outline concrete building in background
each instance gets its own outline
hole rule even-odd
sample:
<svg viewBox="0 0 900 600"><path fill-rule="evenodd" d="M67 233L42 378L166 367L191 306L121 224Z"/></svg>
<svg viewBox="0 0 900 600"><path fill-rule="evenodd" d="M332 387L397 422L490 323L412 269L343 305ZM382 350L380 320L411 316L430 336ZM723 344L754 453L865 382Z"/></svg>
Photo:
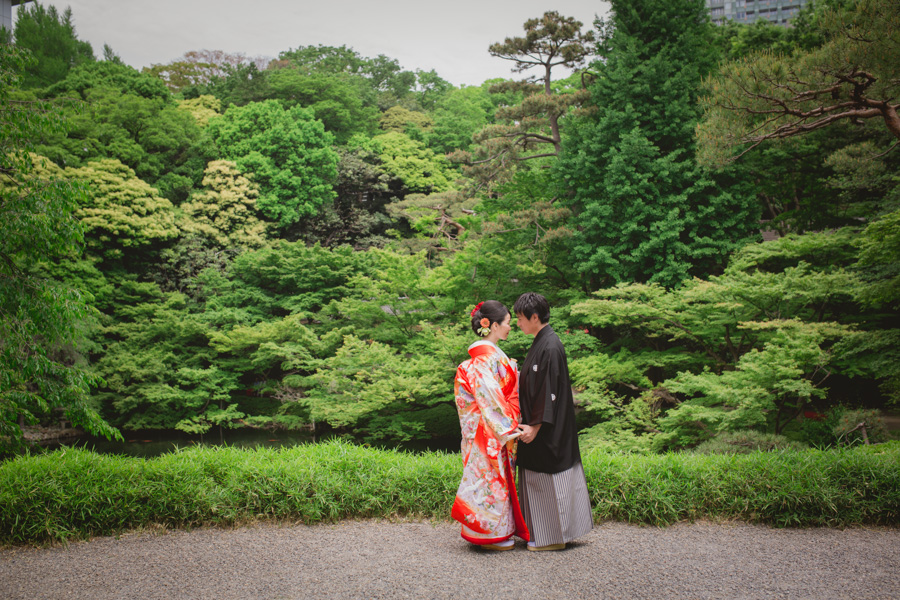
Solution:
<svg viewBox="0 0 900 600"><path fill-rule="evenodd" d="M0 27L6 28L9 32L13 30L12 7L30 0L0 0Z"/></svg>
<svg viewBox="0 0 900 600"><path fill-rule="evenodd" d="M720 24L724 23L726 19L734 21L738 23L747 24L763 19L782 26L789 26L789 20L795 17L808 0L705 0L711 16L713 23Z"/></svg>

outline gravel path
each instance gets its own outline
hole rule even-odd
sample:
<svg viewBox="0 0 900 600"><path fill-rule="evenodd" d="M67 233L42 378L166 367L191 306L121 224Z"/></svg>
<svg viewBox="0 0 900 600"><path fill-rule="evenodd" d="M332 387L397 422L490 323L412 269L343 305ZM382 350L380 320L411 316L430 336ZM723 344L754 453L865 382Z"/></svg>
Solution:
<svg viewBox="0 0 900 600"><path fill-rule="evenodd" d="M900 529L803 529L781 530L743 524L681 524L662 529L613 523L603 524L562 552L526 553L520 540L512 552L492 553L472 548L458 536L458 527L447 523L352 521L316 526L259 525L235 529L204 529L191 532L147 533L105 538L50 549L16 548L0 551L0 599L192 599L229 600L324 598L440 598L483 599L511 589L503 598L722 598L900 599Z"/></svg>

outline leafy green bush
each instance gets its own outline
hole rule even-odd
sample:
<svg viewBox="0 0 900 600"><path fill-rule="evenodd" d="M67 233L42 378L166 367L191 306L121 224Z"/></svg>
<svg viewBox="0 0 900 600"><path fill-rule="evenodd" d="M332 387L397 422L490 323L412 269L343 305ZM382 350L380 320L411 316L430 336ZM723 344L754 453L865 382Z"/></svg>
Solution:
<svg viewBox="0 0 900 600"><path fill-rule="evenodd" d="M405 517L447 519L461 474L461 460L457 454L430 453L414 454L356 446L338 440L284 449L195 448L148 459L99 455L85 450L67 449L44 455L25 456L0 464L0 543L13 544L65 541L155 525L171 528L238 524L260 519L292 520L307 523L345 519ZM675 454L639 456L586 451L583 458L595 518L661 525L699 518L738 519L781 526L896 524L900 515L900 443L830 451L776 452L710 456Z"/></svg>
<svg viewBox="0 0 900 600"><path fill-rule="evenodd" d="M792 441L784 436L759 432L751 430L736 432L724 432L711 439L696 446L692 451L697 454L747 454L758 451L768 452L778 450L797 450L806 449L806 445L800 442Z"/></svg>
<svg viewBox="0 0 900 600"><path fill-rule="evenodd" d="M848 450L785 452L755 452L745 455L702 455L673 453L635 457L631 455L592 453L585 457L584 464L595 520L608 519L659 525L694 519L738 519L780 527L819 526L842 527L863 524L895 525L900 517L900 445L884 444Z"/></svg>

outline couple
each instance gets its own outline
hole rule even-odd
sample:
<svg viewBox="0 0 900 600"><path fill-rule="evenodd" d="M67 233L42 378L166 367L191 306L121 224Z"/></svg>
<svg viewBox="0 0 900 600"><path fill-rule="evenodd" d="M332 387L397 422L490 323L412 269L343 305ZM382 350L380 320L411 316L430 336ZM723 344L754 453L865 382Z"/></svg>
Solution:
<svg viewBox="0 0 900 600"><path fill-rule="evenodd" d="M574 406L565 352L561 342L549 323L549 306L544 296L529 292L519 297L513 307L520 330L535 337L519 373L515 362L498 347L498 340L506 340L511 328L511 314L502 303L495 301L482 302L471 313L473 331L482 338L469 347L470 358L458 367L455 382L455 395L462 433L463 476L452 509L451 516L462 524L462 537L471 543L493 551L512 550L515 535L527 541L527 549L535 551L564 549L566 543L589 532L593 525L589 499L579 451L574 419ZM517 461L519 468L519 485L517 490L514 473Z"/></svg>

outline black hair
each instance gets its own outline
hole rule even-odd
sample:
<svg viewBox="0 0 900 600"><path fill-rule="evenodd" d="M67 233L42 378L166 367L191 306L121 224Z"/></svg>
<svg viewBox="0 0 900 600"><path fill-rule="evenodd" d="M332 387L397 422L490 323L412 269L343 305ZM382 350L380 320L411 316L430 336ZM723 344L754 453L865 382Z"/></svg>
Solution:
<svg viewBox="0 0 900 600"><path fill-rule="evenodd" d="M537 293L531 292L526 292L519 296L514 305L513 310L517 315L522 314L526 319L530 319L534 314L537 314L541 323L545 324L549 321L550 311L549 304L545 297Z"/></svg>
<svg viewBox="0 0 900 600"><path fill-rule="evenodd" d="M502 323L506 316L510 314L505 305L498 301L493 300L489 300L483 302L479 309L472 315L471 325L473 330L476 334L480 335L479 331L482 327L480 323L482 318L487 318L491 324L495 323Z"/></svg>

